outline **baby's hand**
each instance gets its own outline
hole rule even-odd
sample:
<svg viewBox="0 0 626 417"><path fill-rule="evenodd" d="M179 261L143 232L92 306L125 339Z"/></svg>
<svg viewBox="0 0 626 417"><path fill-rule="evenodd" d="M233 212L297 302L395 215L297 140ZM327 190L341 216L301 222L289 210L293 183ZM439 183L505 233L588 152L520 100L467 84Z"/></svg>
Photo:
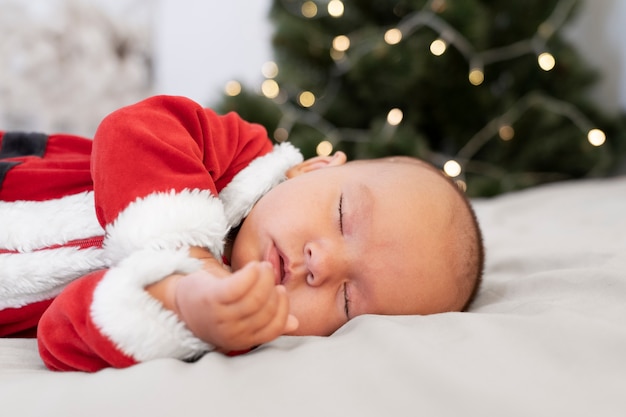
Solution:
<svg viewBox="0 0 626 417"><path fill-rule="evenodd" d="M266 263L253 262L228 276L221 278L202 270L179 278L176 284L176 310L189 329L199 338L223 351L244 350L272 340L283 334L293 331L298 327L297 319L289 314L288 298L283 286L276 286L272 266Z"/></svg>

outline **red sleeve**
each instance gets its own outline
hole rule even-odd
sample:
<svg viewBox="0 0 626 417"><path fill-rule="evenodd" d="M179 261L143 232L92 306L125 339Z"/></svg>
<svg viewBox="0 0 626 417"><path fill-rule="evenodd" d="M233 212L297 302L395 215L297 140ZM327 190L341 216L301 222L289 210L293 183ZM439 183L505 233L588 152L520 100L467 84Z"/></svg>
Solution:
<svg viewBox="0 0 626 417"><path fill-rule="evenodd" d="M188 246L200 246L209 249L219 260L223 251L223 240L229 228L239 223L261 196L283 179L288 168L301 161L301 154L287 143L272 147L263 127L245 122L233 113L221 116L185 98L158 96L116 111L103 121L95 136L92 160L96 213L105 230L104 255L110 269L81 279L56 299L41 321L38 335L45 363L53 369L71 369L94 370L107 366L122 367L137 362L166 357L189 359L202 354L212 347L194 337L172 311L165 309L145 291L145 287L173 273L189 273L200 268L200 263L188 255Z"/></svg>
<svg viewBox="0 0 626 417"><path fill-rule="evenodd" d="M96 132L92 157L92 169L98 218L103 226L112 222L131 202L156 192L181 191L187 189L209 190L215 196L240 171L256 158L271 151L272 145L263 127L246 122L233 112L222 117L184 97L158 96L118 110L105 118Z"/></svg>
<svg viewBox="0 0 626 417"><path fill-rule="evenodd" d="M91 304L95 287L106 271L97 271L70 284L55 300L41 318L38 328L38 343L41 358L49 369L57 371L69 371L76 370L92 372L107 367L127 367L137 362L133 359L119 351L112 342L103 335L90 318L88 310ZM73 300L80 300L85 301L78 303Z"/></svg>
<svg viewBox="0 0 626 417"><path fill-rule="evenodd" d="M172 311L165 309L144 290L145 286L162 276L177 272L188 273L200 267L199 261L189 258L184 251L139 251L131 255L111 269L98 271L74 281L53 301L40 320L37 333L40 355L48 368L63 371L75 370L92 372L107 367L126 367L136 363L158 358L168 358L189 359L197 357L210 350L211 346L196 338L178 319Z"/></svg>

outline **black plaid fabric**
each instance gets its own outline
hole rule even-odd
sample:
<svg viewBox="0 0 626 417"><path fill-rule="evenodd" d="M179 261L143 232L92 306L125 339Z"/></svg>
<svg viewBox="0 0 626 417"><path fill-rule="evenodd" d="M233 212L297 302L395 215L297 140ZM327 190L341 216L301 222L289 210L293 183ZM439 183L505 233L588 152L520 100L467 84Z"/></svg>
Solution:
<svg viewBox="0 0 626 417"><path fill-rule="evenodd" d="M18 161L3 161L6 159L24 157L28 156L43 157L45 152L48 140L48 136L40 133L18 132L6 132L2 137L2 141L0 145L0 188L8 171L22 162Z"/></svg>

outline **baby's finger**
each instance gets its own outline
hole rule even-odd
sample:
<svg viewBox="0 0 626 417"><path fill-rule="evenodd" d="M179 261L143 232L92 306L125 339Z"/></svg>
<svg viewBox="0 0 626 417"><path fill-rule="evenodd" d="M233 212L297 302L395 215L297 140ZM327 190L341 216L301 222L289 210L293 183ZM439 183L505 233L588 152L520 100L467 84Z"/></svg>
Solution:
<svg viewBox="0 0 626 417"><path fill-rule="evenodd" d="M223 304L231 304L236 303L243 299L255 286L259 278L259 263L251 262L225 279L219 281L215 283L215 291L214 295L216 300Z"/></svg>
<svg viewBox="0 0 626 417"><path fill-rule="evenodd" d="M242 297L228 305L237 318L244 320L254 316L256 322L268 319L274 316L277 306L278 296L275 283L273 270L271 265L262 263L258 265L258 274L255 282Z"/></svg>
<svg viewBox="0 0 626 417"><path fill-rule="evenodd" d="M284 334L295 330L298 325L297 319L293 316L289 314L289 302L284 287L280 286L275 288L276 296L276 301L273 306L269 306L268 310L259 314L259 317L254 317L256 329L251 327L254 344L260 344L268 342Z"/></svg>

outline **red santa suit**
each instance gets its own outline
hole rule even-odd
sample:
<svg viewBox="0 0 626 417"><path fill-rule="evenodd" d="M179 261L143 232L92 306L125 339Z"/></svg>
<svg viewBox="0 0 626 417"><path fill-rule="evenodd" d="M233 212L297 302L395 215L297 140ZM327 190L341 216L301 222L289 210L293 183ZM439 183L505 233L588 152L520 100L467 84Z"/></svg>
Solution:
<svg viewBox="0 0 626 417"><path fill-rule="evenodd" d="M301 153L288 143L273 146L261 126L245 122L234 113L221 116L183 97L157 96L119 110L105 118L92 141L74 136L6 133L0 137L0 336L25 335L36 327L41 357L50 369L95 371L104 367L124 367L147 360L166 357L188 360L199 356L213 348L192 334L175 314L147 293L145 287L173 273L190 273L200 268L200 262L187 254L190 246L205 247L221 260L225 236L231 228L239 224L259 198L284 179L287 169L302 161Z"/></svg>

